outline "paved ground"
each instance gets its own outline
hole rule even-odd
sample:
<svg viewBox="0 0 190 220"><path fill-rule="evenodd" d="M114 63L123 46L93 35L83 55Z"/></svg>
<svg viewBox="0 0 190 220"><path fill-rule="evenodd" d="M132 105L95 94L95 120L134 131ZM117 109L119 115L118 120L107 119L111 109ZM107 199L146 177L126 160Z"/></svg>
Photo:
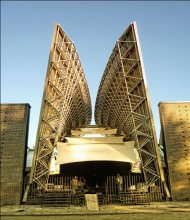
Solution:
<svg viewBox="0 0 190 220"><path fill-rule="evenodd" d="M100 211L90 211L83 207L71 207L67 208L63 207L53 207L27 206L7 206L1 207L1 219L4 220L65 220L117 220L150 220L148 219L155 220L190 220L190 202L179 202L181 203L173 202L168 202L166 203L153 203L150 205L123 206L110 205L108 206L100 206Z"/></svg>

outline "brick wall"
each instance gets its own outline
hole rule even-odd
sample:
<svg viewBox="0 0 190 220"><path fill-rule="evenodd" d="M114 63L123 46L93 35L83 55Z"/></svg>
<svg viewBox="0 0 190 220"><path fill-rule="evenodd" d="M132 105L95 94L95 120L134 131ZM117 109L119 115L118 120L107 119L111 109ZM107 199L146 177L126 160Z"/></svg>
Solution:
<svg viewBox="0 0 190 220"><path fill-rule="evenodd" d="M22 202L23 184L23 179L26 160L26 156L28 133L29 118L30 108L30 104L2 104L1 106L1 205L18 205Z"/></svg>
<svg viewBox="0 0 190 220"><path fill-rule="evenodd" d="M161 131L163 142L164 147L165 145L166 154L168 169L168 182L169 182L173 200L190 200L190 102L166 103L161 102L159 105L160 118L161 122Z"/></svg>

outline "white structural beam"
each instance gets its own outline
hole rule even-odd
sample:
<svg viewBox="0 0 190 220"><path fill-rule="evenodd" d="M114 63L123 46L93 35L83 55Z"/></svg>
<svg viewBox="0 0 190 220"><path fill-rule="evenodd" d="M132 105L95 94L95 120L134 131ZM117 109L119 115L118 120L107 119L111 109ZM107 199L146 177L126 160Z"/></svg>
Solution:
<svg viewBox="0 0 190 220"><path fill-rule="evenodd" d="M135 163L136 161L136 157L134 149L134 141L130 141L132 142L127 142L120 144L77 144L57 143L57 155L56 164L62 164L79 162L90 161L115 161L126 162Z"/></svg>
<svg viewBox="0 0 190 220"><path fill-rule="evenodd" d="M119 144L123 144L123 140L124 136L121 136L117 137L83 137L85 138L79 137L81 138L66 137L67 143L68 145L79 144L84 144L82 145L89 144L102 144L107 143L114 144L112 143Z"/></svg>

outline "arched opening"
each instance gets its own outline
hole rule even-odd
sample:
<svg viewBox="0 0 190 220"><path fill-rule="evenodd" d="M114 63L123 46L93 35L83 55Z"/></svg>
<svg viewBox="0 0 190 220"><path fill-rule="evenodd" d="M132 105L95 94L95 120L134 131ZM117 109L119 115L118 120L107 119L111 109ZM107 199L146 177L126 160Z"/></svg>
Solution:
<svg viewBox="0 0 190 220"><path fill-rule="evenodd" d="M119 174L123 176L128 175L130 171L131 167L130 163L126 162L108 161L87 161L83 162L78 162L66 164L61 165L60 170L60 175L74 177L72 176L84 177L88 186L94 188L97 184L100 188L105 186L106 177L109 176L116 176L118 172Z"/></svg>

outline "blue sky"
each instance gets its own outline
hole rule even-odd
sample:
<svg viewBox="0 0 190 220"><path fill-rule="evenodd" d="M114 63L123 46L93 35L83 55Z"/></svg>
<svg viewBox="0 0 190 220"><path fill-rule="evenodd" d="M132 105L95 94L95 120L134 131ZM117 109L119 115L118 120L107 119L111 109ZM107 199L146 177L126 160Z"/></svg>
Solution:
<svg viewBox="0 0 190 220"><path fill-rule="evenodd" d="M35 142L43 89L53 31L54 23L58 22L75 43L86 77L90 91L92 103L93 111L97 92L102 75L108 60L116 41L132 21L136 21L137 23L145 69L151 101L151 104L157 132L157 136L159 136L160 126L158 108L159 101L190 101L190 95L190 2L186 1L138 1L75 1L44 1L40 2L34 1L11 1L1 2L1 103L29 103L31 107L29 134L29 147L33 147Z"/></svg>

